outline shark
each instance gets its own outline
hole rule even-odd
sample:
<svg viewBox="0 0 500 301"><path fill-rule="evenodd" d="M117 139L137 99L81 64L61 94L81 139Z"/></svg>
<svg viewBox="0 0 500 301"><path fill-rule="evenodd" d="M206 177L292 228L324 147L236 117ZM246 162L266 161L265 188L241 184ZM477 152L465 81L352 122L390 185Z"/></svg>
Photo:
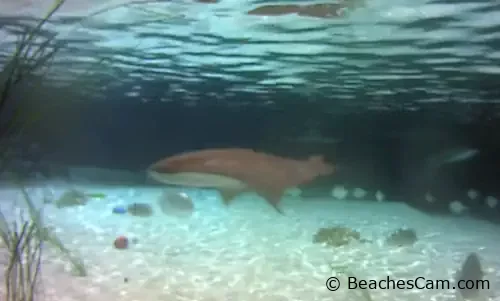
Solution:
<svg viewBox="0 0 500 301"><path fill-rule="evenodd" d="M150 165L147 169L148 176L157 181L164 184L189 187L210 188L218 190L226 206L239 195L245 192L255 192L273 206L275 210L283 215L283 211L277 206L281 198L287 188L295 187L312 181L318 177L330 175L334 172L334 165L325 162L323 155L312 155L302 160L288 158L244 148L222 148L218 149L208 149L185 152L164 158Z"/></svg>

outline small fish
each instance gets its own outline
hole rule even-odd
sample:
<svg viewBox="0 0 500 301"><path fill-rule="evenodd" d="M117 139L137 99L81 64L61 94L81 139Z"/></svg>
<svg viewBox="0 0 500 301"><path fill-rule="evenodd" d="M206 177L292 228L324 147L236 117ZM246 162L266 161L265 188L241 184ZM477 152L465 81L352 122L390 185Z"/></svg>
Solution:
<svg viewBox="0 0 500 301"><path fill-rule="evenodd" d="M471 159L479 154L479 150L472 148L457 147L455 148L447 149L440 152L430 157L427 161L427 167L433 169L438 168L444 165L463 162Z"/></svg>
<svg viewBox="0 0 500 301"><path fill-rule="evenodd" d="M446 165L453 164L457 164L462 163L473 158L479 154L479 150L478 149L462 147L456 147L454 148L446 149L433 155L428 158L419 166L420 170L418 174L418 178L415 182L414 186L418 186L422 189L429 189L434 181L438 173L440 168Z"/></svg>
<svg viewBox="0 0 500 301"><path fill-rule="evenodd" d="M482 269L479 257L476 253L473 252L469 254L459 270L457 272L455 281L458 295L457 298L461 296L461 300L469 300L478 298L480 294L480 287L477 287L477 285L481 285L481 281L485 275ZM465 288L459 288L459 281L460 283L460 287L464 287L466 281L470 281L474 282L474 287L469 289Z"/></svg>

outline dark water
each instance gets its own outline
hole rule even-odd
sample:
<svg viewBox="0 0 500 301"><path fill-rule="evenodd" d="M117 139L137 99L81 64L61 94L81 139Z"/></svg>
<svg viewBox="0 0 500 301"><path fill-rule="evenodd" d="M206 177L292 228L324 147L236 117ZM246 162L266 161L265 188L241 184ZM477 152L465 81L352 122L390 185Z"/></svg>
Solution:
<svg viewBox="0 0 500 301"><path fill-rule="evenodd" d="M132 8L134 18L121 15L111 20L113 11L84 20L76 17L57 17L44 28L43 37L53 37L61 47L42 86L21 86L16 92L17 105L25 111L42 113L39 121L25 130L16 147L16 155L23 160L63 164L140 171L157 159L182 151L216 147L247 147L298 158L319 153L338 165L338 172L330 178L321 179L305 188L305 195L327 195L335 183L349 188L362 187L370 191L383 190L391 200L404 200L429 211L447 211L449 201L460 199L483 217L498 217L499 211L487 209L482 201L467 200L466 191L472 187L485 195L500 197L498 170L500 170L499 108L500 92L500 6L493 1L434 1L395 5L381 2L367 3L343 17L322 16L323 11L314 11L314 17L265 15L267 3L255 2L239 8L218 3L163 3L171 16L168 20L144 13L139 6ZM430 183L420 179L423 162L438 151L459 145L479 149L481 153L470 160L446 166L438 171L436 180ZM33 19L21 16L5 16L0 19L1 29L12 37L33 24ZM422 199L427 190L443 199L442 203L430 205ZM5 62L12 47L11 39L5 39L1 60ZM247 15L248 10L263 7L264 15ZM27 151L32 143L37 145L36 151Z"/></svg>

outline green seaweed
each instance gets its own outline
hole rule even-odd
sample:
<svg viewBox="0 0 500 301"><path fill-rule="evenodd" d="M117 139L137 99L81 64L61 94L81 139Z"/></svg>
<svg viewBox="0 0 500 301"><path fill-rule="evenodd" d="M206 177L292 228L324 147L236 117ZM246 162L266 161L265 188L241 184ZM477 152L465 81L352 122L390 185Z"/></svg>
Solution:
<svg viewBox="0 0 500 301"><path fill-rule="evenodd" d="M51 228L47 227L43 227L41 215L41 211L36 208L30 198L23 185L18 181L17 181L24 200L28 208L28 212L32 221L36 226L36 232L38 236L41 240L46 241L50 245L56 249L62 256L71 263L74 274L78 276L86 276L87 272L83 262L80 258L76 256L67 248L66 248L62 242L52 230Z"/></svg>
<svg viewBox="0 0 500 301"><path fill-rule="evenodd" d="M100 199L104 199L106 198L106 194L102 193L84 193L85 196L91 198Z"/></svg>
<svg viewBox="0 0 500 301"><path fill-rule="evenodd" d="M46 68L59 50L61 45L54 42L56 37L45 37L40 34L42 28L60 7L64 4L65 0L56 0L51 8L48 12L37 24L34 28L26 30L18 36L16 47L13 53L5 64L0 72L0 114L4 114L7 111L8 103L12 98L16 88L27 79L32 79L36 78L36 74L41 72L42 68ZM36 121L40 117L33 114L40 114L34 110L29 110L30 116L23 116L23 107L16 104L12 113L12 117L8 121L4 128L0 130L0 137L4 137L12 133L16 126L20 127L19 131L22 131L27 125ZM31 86L30 90L34 90Z"/></svg>
<svg viewBox="0 0 500 301"><path fill-rule="evenodd" d="M37 225L31 220L25 221L20 217L21 222L14 222L10 225L1 211L0 214L0 232L1 238L8 251L8 263L5 272L5 301L32 301L36 299L36 292L39 280L39 276L41 263L42 243L43 242L37 234Z"/></svg>

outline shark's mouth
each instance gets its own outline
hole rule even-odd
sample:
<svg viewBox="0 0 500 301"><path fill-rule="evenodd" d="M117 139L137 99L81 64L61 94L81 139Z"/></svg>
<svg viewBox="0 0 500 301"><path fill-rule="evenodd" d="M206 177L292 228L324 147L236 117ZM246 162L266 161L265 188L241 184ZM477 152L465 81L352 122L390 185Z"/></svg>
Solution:
<svg viewBox="0 0 500 301"><path fill-rule="evenodd" d="M148 169L148 175L152 178L159 182L166 184L172 185L193 187L210 188L231 188L235 189L240 188L242 189L247 186L242 182L236 179L215 174L202 173L188 172L174 173L170 174L166 173L159 173Z"/></svg>

